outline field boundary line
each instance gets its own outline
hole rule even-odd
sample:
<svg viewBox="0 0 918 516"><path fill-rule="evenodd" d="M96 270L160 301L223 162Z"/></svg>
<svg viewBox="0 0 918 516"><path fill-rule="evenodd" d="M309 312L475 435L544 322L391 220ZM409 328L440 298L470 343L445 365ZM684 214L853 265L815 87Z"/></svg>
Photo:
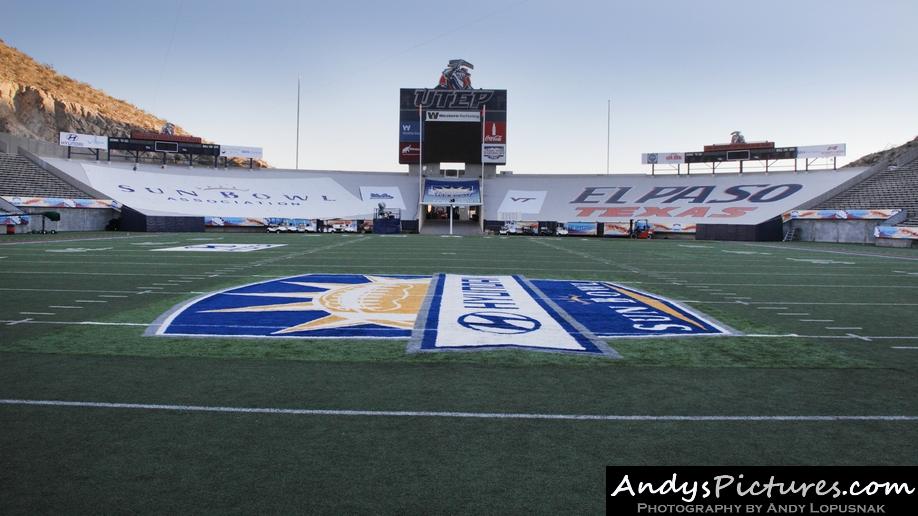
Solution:
<svg viewBox="0 0 918 516"><path fill-rule="evenodd" d="M682 421L693 422L826 422L849 421L881 421L918 422L918 415L666 415L580 414L514 413L490 412L366 410L332 409L311 409L186 405L50 400L0 399L0 405L111 409L126 410L143 410L184 412L263 414L327 416L400 417L467 418L478 419L499 419L598 421L639 421L658 422Z"/></svg>

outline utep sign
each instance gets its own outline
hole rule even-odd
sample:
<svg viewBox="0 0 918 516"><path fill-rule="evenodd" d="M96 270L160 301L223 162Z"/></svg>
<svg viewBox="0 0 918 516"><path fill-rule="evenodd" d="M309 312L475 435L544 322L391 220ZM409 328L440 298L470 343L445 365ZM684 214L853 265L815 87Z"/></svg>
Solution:
<svg viewBox="0 0 918 516"><path fill-rule="evenodd" d="M629 337L659 337L728 334L728 330L672 302L647 293L606 282L558 280L529 280L521 276L487 276L440 274L434 276L334 274L308 274L247 285L202 296L163 315L147 330L149 335L186 336L310 338L409 339L408 351L444 351L510 348L618 356L602 339Z"/></svg>

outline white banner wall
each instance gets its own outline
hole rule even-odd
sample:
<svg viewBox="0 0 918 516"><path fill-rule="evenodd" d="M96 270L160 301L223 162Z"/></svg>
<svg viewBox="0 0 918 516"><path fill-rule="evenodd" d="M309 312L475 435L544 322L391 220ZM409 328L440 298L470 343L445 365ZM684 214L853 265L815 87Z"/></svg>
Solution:
<svg viewBox="0 0 918 516"><path fill-rule="evenodd" d="M363 202L329 177L304 178L296 177L280 180L268 180L250 172L245 176L230 177L189 170L154 172L128 170L121 168L83 165L91 187L133 209L152 215L240 217L323 218L347 217L363 214L366 210Z"/></svg>
<svg viewBox="0 0 918 516"><path fill-rule="evenodd" d="M651 223L668 224L757 224L799 207L863 172L865 168L846 168L838 170L812 171L805 173L782 172L774 173L673 175L661 176L639 175L584 176L566 175L517 175L487 179L484 189L485 219L501 221L501 213L513 213L504 202L518 193L537 190L547 192L540 210L526 219L566 222L618 222L633 219L648 219Z"/></svg>

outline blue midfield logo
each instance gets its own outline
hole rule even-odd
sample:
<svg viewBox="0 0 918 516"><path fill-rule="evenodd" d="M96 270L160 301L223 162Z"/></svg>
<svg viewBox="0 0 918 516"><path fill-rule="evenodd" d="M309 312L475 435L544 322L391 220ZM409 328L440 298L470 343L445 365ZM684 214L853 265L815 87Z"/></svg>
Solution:
<svg viewBox="0 0 918 516"><path fill-rule="evenodd" d="M620 357L607 341L627 337L709 336L731 334L725 327L667 299L609 282L574 280L529 280L520 276L490 276L439 274L432 276L337 274L306 274L245 285L206 295L182 304L162 316L149 328L147 335L324 339L407 339L409 352L511 348Z"/></svg>

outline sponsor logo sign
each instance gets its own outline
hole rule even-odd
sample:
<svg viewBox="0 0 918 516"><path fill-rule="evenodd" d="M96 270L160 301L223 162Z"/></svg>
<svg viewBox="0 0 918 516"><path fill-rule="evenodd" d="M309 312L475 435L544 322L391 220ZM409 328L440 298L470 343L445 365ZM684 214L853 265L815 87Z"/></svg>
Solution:
<svg viewBox="0 0 918 516"><path fill-rule="evenodd" d="M367 213L373 213L377 208L379 203L384 203L387 208L406 209L406 206L399 188L394 186L361 186L360 189L361 196L366 206L371 210Z"/></svg>
<svg viewBox="0 0 918 516"><path fill-rule="evenodd" d="M480 122L480 112L476 111L426 111L424 114L426 121L431 122Z"/></svg>
<svg viewBox="0 0 918 516"><path fill-rule="evenodd" d="M672 152L663 152L659 153L642 153L642 164L680 164L685 162L684 153Z"/></svg>
<svg viewBox="0 0 918 516"><path fill-rule="evenodd" d="M108 150L108 136L90 135L67 132L59 132L59 144L62 146Z"/></svg>
<svg viewBox="0 0 918 516"><path fill-rule="evenodd" d="M194 252L251 252L271 248L284 246L287 244L237 244L215 243L207 243L205 244L200 244L168 248L154 249L151 251L178 251L183 252L187 251Z"/></svg>
<svg viewBox="0 0 918 516"><path fill-rule="evenodd" d="M846 155L846 144L842 143L838 144L834 144L810 146L798 146L796 158L816 158L839 157Z"/></svg>
<svg viewBox="0 0 918 516"><path fill-rule="evenodd" d="M484 126L483 143L491 143L506 144L506 122L485 121Z"/></svg>
<svg viewBox="0 0 918 516"><path fill-rule="evenodd" d="M183 335L233 337L337 338L409 338L408 351L447 351L504 348L620 356L601 339L728 334L725 328L663 298L607 282L560 280L529 280L520 276L496 276L440 274L432 276L337 274L306 274L241 286L206 295L176 307L152 324L147 335Z"/></svg>
<svg viewBox="0 0 918 516"><path fill-rule="evenodd" d="M502 164L506 163L506 145L502 144L482 144L482 163L489 163Z"/></svg>
<svg viewBox="0 0 918 516"><path fill-rule="evenodd" d="M220 156L228 158L261 159L263 158L263 149L259 147L233 146L227 145L220 145Z"/></svg>
<svg viewBox="0 0 918 516"><path fill-rule="evenodd" d="M400 134L399 141L404 142L420 142L420 122L412 120L404 121L404 120L400 122Z"/></svg>
<svg viewBox="0 0 918 516"><path fill-rule="evenodd" d="M420 159L420 154L421 148L419 143L413 142L399 142L399 163L403 164L418 163Z"/></svg>

